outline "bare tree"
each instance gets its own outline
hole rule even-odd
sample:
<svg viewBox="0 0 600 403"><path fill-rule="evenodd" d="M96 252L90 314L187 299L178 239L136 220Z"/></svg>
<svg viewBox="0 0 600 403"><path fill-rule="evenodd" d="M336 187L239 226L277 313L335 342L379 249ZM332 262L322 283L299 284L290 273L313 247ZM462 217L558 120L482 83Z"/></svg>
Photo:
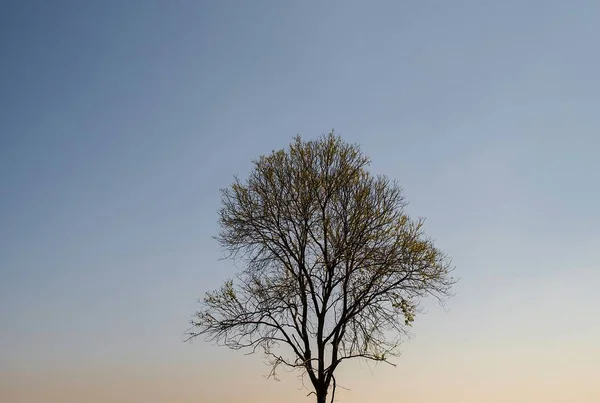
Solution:
<svg viewBox="0 0 600 403"><path fill-rule="evenodd" d="M304 141L299 137L285 150L275 151L254 161L253 171L245 182L236 178L229 188L222 190L222 206L219 213L220 231L217 239L230 257L244 262L244 270L217 290L206 294L200 311L195 314L189 333L189 339L201 336L234 349L260 350L268 358L272 377L279 366L297 369L311 381L318 403L325 403L329 392L333 403L336 389L335 371L342 362L354 358L390 363L413 320L420 298L431 295L442 301L448 296L455 281L450 275L450 261L424 234L422 220L411 220L404 212L405 203L400 185L384 176L373 176L368 170L369 160L356 145L346 143L332 132L314 141Z"/></svg>

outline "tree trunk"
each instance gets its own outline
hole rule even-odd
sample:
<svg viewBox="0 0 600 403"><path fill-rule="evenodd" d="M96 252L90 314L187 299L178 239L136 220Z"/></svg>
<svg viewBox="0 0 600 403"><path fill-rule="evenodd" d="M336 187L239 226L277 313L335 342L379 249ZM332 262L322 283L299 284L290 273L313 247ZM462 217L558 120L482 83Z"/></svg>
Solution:
<svg viewBox="0 0 600 403"><path fill-rule="evenodd" d="M326 403L327 395L327 390L323 390L325 391L317 391L317 403Z"/></svg>

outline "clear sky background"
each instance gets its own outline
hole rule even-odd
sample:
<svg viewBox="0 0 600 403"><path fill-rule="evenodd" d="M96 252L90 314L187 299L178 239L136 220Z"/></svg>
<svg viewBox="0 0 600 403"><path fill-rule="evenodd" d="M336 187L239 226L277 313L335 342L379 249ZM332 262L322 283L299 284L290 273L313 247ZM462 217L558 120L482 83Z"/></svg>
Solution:
<svg viewBox="0 0 600 403"><path fill-rule="evenodd" d="M278 382L263 379L268 370L258 357L249 357L201 342L181 343L197 298L236 271L231 262L219 261L220 250L211 237L217 233L218 189L229 184L234 174L247 175L251 159L287 145L296 133L313 139L333 128L348 141L358 143L373 160L373 169L403 183L411 214L427 217L427 231L453 258L460 281L446 311L431 302L414 327L415 337L405 345L396 369L353 364L342 368L339 382L352 390L339 392L340 402L480 403L588 403L600 401L600 262L600 2L596 1L127 1L1 1L0 6L0 400L7 403L124 402L311 402L292 375Z"/></svg>

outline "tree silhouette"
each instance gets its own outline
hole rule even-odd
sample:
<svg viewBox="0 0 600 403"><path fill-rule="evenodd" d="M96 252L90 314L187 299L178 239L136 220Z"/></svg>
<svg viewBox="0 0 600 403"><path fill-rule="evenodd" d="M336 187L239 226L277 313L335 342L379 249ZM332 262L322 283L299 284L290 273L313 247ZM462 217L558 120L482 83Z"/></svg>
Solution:
<svg viewBox="0 0 600 403"><path fill-rule="evenodd" d="M274 377L279 366L297 369L311 381L318 403L325 403L329 393L334 401L336 386L335 371L343 361L355 358L391 363L388 359L397 354L397 349L414 319L421 298L431 294L442 302L448 296L455 281L451 276L450 260L424 234L422 219L413 220L404 213L405 203L400 185L384 176L375 176L367 170L370 161L357 146L346 143L332 132L314 141L304 141L299 137L285 150L275 151L256 160L248 179L243 181L236 178L231 186L222 191L222 206L219 213L220 233L216 238L230 257L244 263L244 270L216 291L207 293L192 321L188 340L200 336L231 348L264 353L271 367L270 375Z"/></svg>

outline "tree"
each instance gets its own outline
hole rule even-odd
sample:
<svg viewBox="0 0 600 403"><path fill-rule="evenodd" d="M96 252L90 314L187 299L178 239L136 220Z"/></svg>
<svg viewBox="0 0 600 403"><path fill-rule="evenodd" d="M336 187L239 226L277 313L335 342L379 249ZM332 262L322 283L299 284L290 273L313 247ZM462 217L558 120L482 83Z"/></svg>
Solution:
<svg viewBox="0 0 600 403"><path fill-rule="evenodd" d="M300 370L302 379L307 375L313 387L318 403L325 403L329 392L333 403L336 389L335 371L343 361L356 358L389 363L414 319L421 298L431 294L442 302L448 296L455 281L450 275L450 261L423 232L423 219L413 220L403 211L406 204L398 183L383 176L376 176L367 171L370 161L357 146L346 143L332 132L314 141L304 141L299 137L285 150L276 151L253 162L253 169L245 182L236 177L231 186L222 191L222 206L219 212L220 233L216 238L230 257L244 263L244 270L216 291L207 293L189 331L189 339L201 336L234 349L246 349L251 353L262 350L271 367L270 375L275 376L279 365Z"/></svg>

